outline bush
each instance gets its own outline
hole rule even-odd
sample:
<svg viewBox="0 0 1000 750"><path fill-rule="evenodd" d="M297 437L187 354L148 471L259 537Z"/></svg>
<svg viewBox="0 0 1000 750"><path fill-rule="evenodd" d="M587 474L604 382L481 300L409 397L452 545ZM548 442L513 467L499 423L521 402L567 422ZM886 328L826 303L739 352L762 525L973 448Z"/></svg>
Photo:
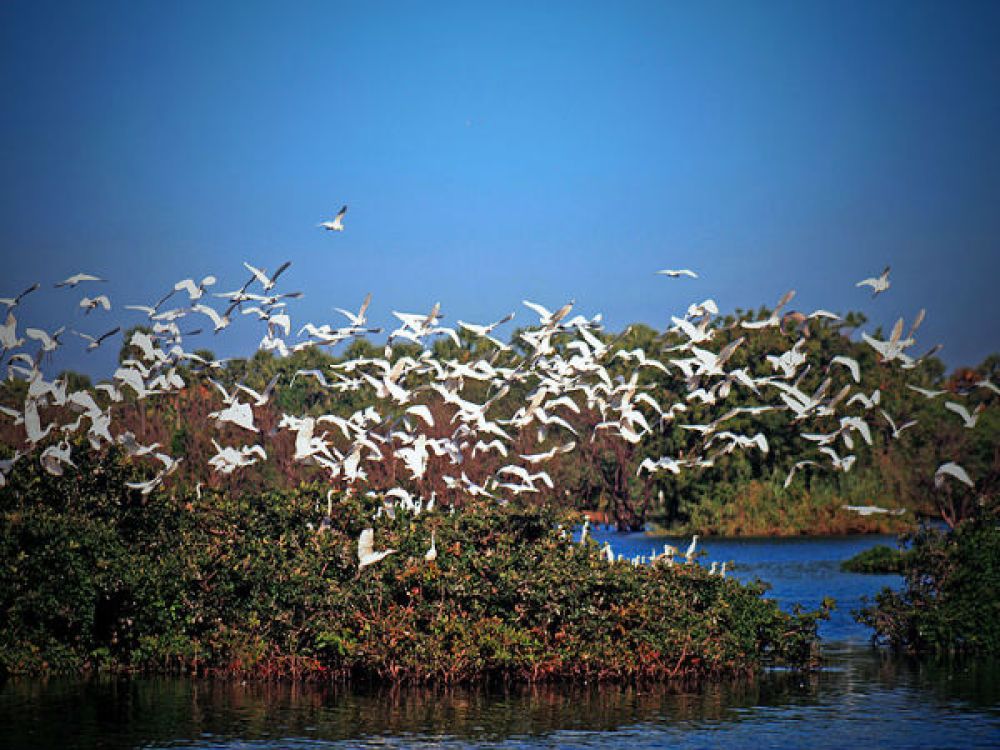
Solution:
<svg viewBox="0 0 1000 750"><path fill-rule="evenodd" d="M905 587L901 593L886 589L877 595L875 602L855 614L857 620L874 628L878 639L898 649L913 653L940 652L961 652L985 654L1000 654L1000 532L995 514L984 514L976 518L967 520L946 534L924 527L912 537L912 547L905 566Z"/></svg>
<svg viewBox="0 0 1000 750"><path fill-rule="evenodd" d="M307 484L294 492L264 492L244 496L163 494L145 498L123 486L133 469L80 452L80 473L59 478L30 472L28 462L20 463L0 496L0 669L17 673L81 669L184 671L255 675L454 682L491 677L517 682L564 678L621 679L708 676L748 672L769 661L804 668L815 661L816 620L825 613L787 614L763 596L766 587L710 576L699 566L641 566L603 561L594 543L574 544L561 533L577 519L547 509L478 504L452 515L439 509L416 516L401 511L376 523L376 547L399 550L378 564L358 571L355 542L375 510L374 499L340 497L328 529L317 528L326 506L325 487ZM423 559L433 529L440 555L432 564Z"/></svg>
<svg viewBox="0 0 1000 750"><path fill-rule="evenodd" d="M901 574L905 572L907 563L911 555L908 551L891 548L885 545L878 545L861 552L853 557L841 563L841 570L848 572L867 574Z"/></svg>

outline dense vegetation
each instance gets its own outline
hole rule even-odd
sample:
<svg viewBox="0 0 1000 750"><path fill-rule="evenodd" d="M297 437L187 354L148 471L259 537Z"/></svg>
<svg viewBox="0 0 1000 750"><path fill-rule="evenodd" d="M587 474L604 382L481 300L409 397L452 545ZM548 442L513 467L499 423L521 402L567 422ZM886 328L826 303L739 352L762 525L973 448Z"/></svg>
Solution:
<svg viewBox="0 0 1000 750"><path fill-rule="evenodd" d="M902 574L911 555L908 550L895 549L884 545L878 545L861 552L841 564L841 569L848 572L868 574Z"/></svg>
<svg viewBox="0 0 1000 750"><path fill-rule="evenodd" d="M948 532L941 532L928 527L922 528L910 538L911 546L904 565L905 585L903 591L883 590L872 603L857 614L858 620L873 627L877 638L897 649L913 653L946 652L1000 655L1000 515L995 504L979 508L976 514Z"/></svg>
<svg viewBox="0 0 1000 750"><path fill-rule="evenodd" d="M132 465L81 450L78 472L55 477L20 463L0 499L0 670L18 673L82 668L129 669L452 682L488 677L514 681L540 681L563 678L620 679L707 676L746 672L766 660L804 667L814 659L816 614L788 615L762 596L765 587L709 575L702 566L609 564L592 543L576 544L564 532L574 518L541 506L474 504L461 512L425 511L418 516L402 511L378 523L375 548L399 550L375 565L359 570L356 541L379 500L336 496L327 524L325 487L310 484L291 491L224 493L163 492L146 497L122 486L138 470ZM439 555L432 563L423 559L433 531Z"/></svg>

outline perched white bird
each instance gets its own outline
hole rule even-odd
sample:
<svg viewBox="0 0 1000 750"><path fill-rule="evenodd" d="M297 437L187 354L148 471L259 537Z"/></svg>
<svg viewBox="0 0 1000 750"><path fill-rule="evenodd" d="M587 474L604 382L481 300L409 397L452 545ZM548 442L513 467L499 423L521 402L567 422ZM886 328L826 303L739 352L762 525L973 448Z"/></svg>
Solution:
<svg viewBox="0 0 1000 750"><path fill-rule="evenodd" d="M699 538L699 535L695 534L692 538L692 540L684 555L687 563L691 563L693 562Z"/></svg>
<svg viewBox="0 0 1000 750"><path fill-rule="evenodd" d="M436 560L438 555L438 552L436 547L435 532L432 530L431 544L429 548L426 552L424 556L425 561L432 562Z"/></svg>
<svg viewBox="0 0 1000 750"><path fill-rule="evenodd" d="M348 208L345 204L336 215L332 221L326 221L319 224L318 226L329 231L343 231L344 229L343 220Z"/></svg>
<svg viewBox="0 0 1000 750"><path fill-rule="evenodd" d="M371 565L379 562L387 556L396 552L394 549L388 549L377 552L374 551L374 530L371 528L366 528L360 534L358 540L357 551L359 563L359 570Z"/></svg>

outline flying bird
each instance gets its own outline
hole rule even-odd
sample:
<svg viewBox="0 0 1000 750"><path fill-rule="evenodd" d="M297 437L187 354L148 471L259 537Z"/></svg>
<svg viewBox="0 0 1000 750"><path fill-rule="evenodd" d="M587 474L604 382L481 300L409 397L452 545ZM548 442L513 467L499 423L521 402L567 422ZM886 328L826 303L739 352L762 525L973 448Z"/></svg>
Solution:
<svg viewBox="0 0 1000 750"><path fill-rule="evenodd" d="M672 278L676 278L684 276L692 278L698 278L698 274L689 269L664 269L656 272L657 274L666 276Z"/></svg>
<svg viewBox="0 0 1000 750"><path fill-rule="evenodd" d="M330 231L344 231L343 219L347 211L347 205L344 205L336 215L332 221L326 221L319 224L318 226Z"/></svg>
<svg viewBox="0 0 1000 750"><path fill-rule="evenodd" d="M358 539L358 548L359 570L369 565L377 563L389 555L397 551L390 549L374 552L374 530L371 528L366 528L361 533Z"/></svg>
<svg viewBox="0 0 1000 750"><path fill-rule="evenodd" d="M934 476L935 482L935 486L939 488L944 484L945 478L949 476L963 483L970 487L974 487L974 483L963 467L953 462L947 462L938 467Z"/></svg>
<svg viewBox="0 0 1000 750"><path fill-rule="evenodd" d="M57 288L65 287L72 288L83 282L103 282L107 280L85 273L78 273L54 285Z"/></svg>
<svg viewBox="0 0 1000 750"><path fill-rule="evenodd" d="M889 275L891 267L887 265L878 277L872 277L864 279L856 284L856 287L870 286L873 290L872 298L887 290L890 286Z"/></svg>

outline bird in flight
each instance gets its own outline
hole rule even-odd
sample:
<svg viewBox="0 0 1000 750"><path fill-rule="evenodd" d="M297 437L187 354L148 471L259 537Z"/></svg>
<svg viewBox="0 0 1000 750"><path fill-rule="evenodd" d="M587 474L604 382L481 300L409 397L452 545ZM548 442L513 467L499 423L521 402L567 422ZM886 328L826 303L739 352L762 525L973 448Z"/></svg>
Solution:
<svg viewBox="0 0 1000 750"><path fill-rule="evenodd" d="M319 224L318 226L330 231L344 231L343 219L347 211L347 205L344 205L336 215L332 221L326 221Z"/></svg>
<svg viewBox="0 0 1000 750"><path fill-rule="evenodd" d="M72 288L83 282L104 282L105 279L85 273L79 273L69 277L61 282L54 284L55 288L67 287Z"/></svg>
<svg viewBox="0 0 1000 750"><path fill-rule="evenodd" d="M890 266L886 266L882 273L877 277L870 277L857 282L856 287L868 286L872 287L873 291L872 298L876 296L880 293L886 291L890 286L889 276L890 270Z"/></svg>
<svg viewBox="0 0 1000 750"><path fill-rule="evenodd" d="M665 275L671 278L677 278L682 276L686 276L692 278L698 278L698 274L693 271L688 269L680 269L676 270L672 269L665 269L655 272L660 275Z"/></svg>

